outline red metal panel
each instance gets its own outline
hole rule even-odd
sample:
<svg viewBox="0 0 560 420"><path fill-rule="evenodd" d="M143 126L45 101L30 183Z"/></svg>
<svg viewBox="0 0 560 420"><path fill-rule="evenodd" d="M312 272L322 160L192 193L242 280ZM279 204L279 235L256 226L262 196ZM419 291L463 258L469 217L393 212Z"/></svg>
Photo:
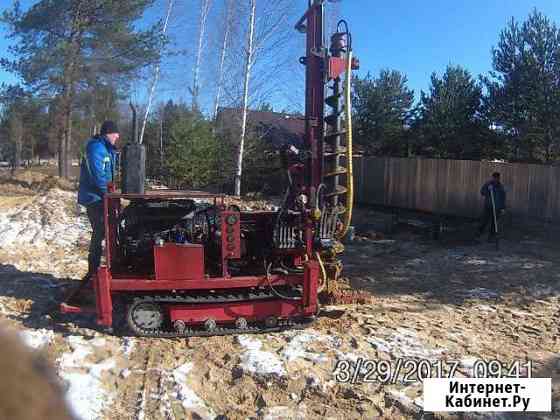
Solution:
<svg viewBox="0 0 560 420"><path fill-rule="evenodd" d="M318 309L318 279L320 274L319 266L318 262L314 261L310 261L305 264L304 279L304 287L303 291L304 295L304 299L305 313L308 315L313 315L317 313Z"/></svg>
<svg viewBox="0 0 560 420"><path fill-rule="evenodd" d="M239 212L229 211L222 211L220 216L221 218L221 224L220 228L221 238L222 273L223 277L231 277L228 268L228 259L239 259L241 255L240 220L241 216Z"/></svg>
<svg viewBox="0 0 560 420"><path fill-rule="evenodd" d="M179 244L167 243L162 246L154 246L155 277L157 281L190 280L199 280L204 278L204 249L202 245L196 244Z"/></svg>
<svg viewBox="0 0 560 420"><path fill-rule="evenodd" d="M303 276L291 275L293 276L286 276L272 275L269 282L265 276L255 276L227 278L208 278L193 280L179 280L167 281L161 280L157 281L144 279L136 279L132 278L122 279L112 279L111 284L111 292L120 291L118 292L137 290L135 291L178 290L195 290L218 289L229 289L253 287L262 287L270 285L279 286L289 284L302 284L303 280Z"/></svg>
<svg viewBox="0 0 560 420"><path fill-rule="evenodd" d="M281 318L287 318L302 315L300 302L296 301L275 300L273 301L254 301L213 304L183 305L169 306L170 317L172 321L181 320L191 324L202 323L210 318L218 322L230 322L242 317L249 321L264 320L270 316L275 316Z"/></svg>
<svg viewBox="0 0 560 420"><path fill-rule="evenodd" d="M105 259L108 269L111 270L112 266L112 260L113 256L116 252L117 242L116 244L117 232L116 233L117 226L117 222L121 208L120 199L112 198L110 194L105 194L103 201L104 205L105 244Z"/></svg>
<svg viewBox="0 0 560 420"><path fill-rule="evenodd" d="M103 215L104 219L105 235L105 256L106 264L111 268L111 259L113 243L110 239L111 235L110 234L112 228L109 223L109 214L108 210L111 200L106 193L103 199L104 207Z"/></svg>
<svg viewBox="0 0 560 420"><path fill-rule="evenodd" d="M110 274L106 266L101 266L98 271L97 275L93 279L93 284L96 297L97 319L97 324L110 327L112 324L112 300L110 286Z"/></svg>
<svg viewBox="0 0 560 420"><path fill-rule="evenodd" d="M240 224L241 217L239 212L225 211L221 213L222 255L223 259L237 259L241 258Z"/></svg>
<svg viewBox="0 0 560 420"><path fill-rule="evenodd" d="M329 78L331 79L335 79L341 76L346 70L346 58L332 57L329 60Z"/></svg>

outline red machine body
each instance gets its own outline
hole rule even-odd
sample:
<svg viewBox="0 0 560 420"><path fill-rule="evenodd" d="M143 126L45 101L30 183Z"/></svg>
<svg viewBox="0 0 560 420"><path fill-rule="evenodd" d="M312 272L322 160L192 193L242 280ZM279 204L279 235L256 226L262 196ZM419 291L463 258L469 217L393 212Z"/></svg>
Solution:
<svg viewBox="0 0 560 420"><path fill-rule="evenodd" d="M125 303L129 328L138 335L166 337L208 335L248 332L272 331L304 324L314 318L319 311L318 294L324 275L316 255L335 235L337 212L320 212L317 204L319 191L324 185L324 107L326 83L333 77L338 77L343 70L340 60L331 61L323 41L324 0L314 0L296 28L307 34L307 54L301 61L306 67L306 132L304 150L288 154L286 167L291 181L281 210L266 212L240 211L238 207L225 205L225 197L199 192L158 190L140 194L122 194L114 192L105 195L105 261L94 278L97 324L107 327L113 327L116 303ZM62 312L70 313L83 312L88 310L65 303L61 307Z"/></svg>

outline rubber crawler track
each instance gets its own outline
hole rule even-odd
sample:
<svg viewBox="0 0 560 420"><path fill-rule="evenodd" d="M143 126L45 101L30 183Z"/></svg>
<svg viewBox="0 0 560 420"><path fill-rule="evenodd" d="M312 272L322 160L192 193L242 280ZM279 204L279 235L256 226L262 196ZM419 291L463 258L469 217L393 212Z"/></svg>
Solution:
<svg viewBox="0 0 560 420"><path fill-rule="evenodd" d="M267 327L261 323L253 323L242 329L238 328L233 325L225 327L219 325L211 331L207 331L203 327L197 328L186 328L182 334L168 327L167 329L147 329L135 323L133 315L135 308L142 304L149 303L157 304L182 303L217 303L241 301L246 301L249 296L247 293L239 294L228 293L221 296L212 295L208 298L201 296L194 297L190 296L165 295L151 296L142 296L134 298L128 307L127 314L127 322L130 329L136 336L160 338L166 338L201 337L265 333L276 332L293 329L304 329L314 321L313 317L300 319L279 320L277 325L273 327ZM275 298L275 295L263 292L258 294L258 298L250 300L261 300Z"/></svg>

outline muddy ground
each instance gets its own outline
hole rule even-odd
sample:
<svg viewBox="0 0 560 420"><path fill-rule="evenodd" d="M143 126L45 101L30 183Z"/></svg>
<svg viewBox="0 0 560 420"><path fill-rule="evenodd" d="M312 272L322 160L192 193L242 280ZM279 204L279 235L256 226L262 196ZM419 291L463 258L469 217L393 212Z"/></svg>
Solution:
<svg viewBox="0 0 560 420"><path fill-rule="evenodd" d="M74 284L87 269L88 224L84 214L76 216L72 186L38 175L13 183L6 181L0 186L0 312L3 324L18 331L26 343L44 354L55 366L66 387L68 401L78 416L85 419L123 419L244 418L291 419L432 418L422 412L421 385L412 374L410 383L403 383L402 373L389 385L375 374L367 384L359 374L355 384L341 383L345 373L335 366L353 368L360 359L378 361L394 369L399 360L427 361L433 366L457 366L456 376L473 376L472 367L476 360L499 360L508 366L518 361L523 367L531 360L533 376L554 377L553 412L524 418L560 418L560 349L558 316L560 308L560 228L544 225L514 225L505 232L498 251L493 244L473 242L471 223L452 224L439 241L432 240L429 230L417 221L401 221L390 234L381 235L373 222L380 215L368 209L358 209L355 220L357 238L346 246L344 275L353 287L368 290L373 296L371 304L326 306L315 324L306 330L262 335L183 339L149 339L105 334L96 327L92 316L66 316L56 319L48 314L67 285ZM469 416L469 418L521 418L509 415ZM447 414L435 418L466 418Z"/></svg>

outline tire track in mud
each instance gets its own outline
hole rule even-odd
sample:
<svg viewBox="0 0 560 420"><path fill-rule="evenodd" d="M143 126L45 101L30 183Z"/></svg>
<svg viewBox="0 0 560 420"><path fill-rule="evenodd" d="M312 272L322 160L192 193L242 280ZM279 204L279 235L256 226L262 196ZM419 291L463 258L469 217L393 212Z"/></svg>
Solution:
<svg viewBox="0 0 560 420"><path fill-rule="evenodd" d="M160 412L160 400L156 396L166 395L165 385L166 381L164 369L164 356L167 350L164 343L154 343L135 337L134 342L135 346L128 357L128 366L121 370L117 382L116 404L113 408L112 417L116 420L125 420L171 419L175 419L173 415L162 416Z"/></svg>

